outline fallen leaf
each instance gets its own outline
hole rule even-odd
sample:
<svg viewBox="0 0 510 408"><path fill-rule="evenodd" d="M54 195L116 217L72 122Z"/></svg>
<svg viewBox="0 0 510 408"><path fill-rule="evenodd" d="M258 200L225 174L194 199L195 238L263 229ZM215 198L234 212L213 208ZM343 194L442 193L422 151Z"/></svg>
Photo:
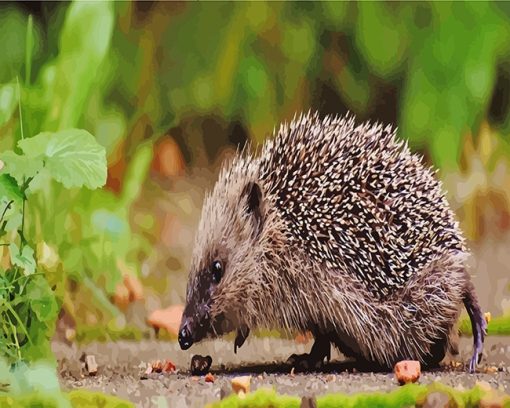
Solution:
<svg viewBox="0 0 510 408"><path fill-rule="evenodd" d="M149 316L147 320L148 324L158 329L164 329L168 331L171 335L177 336L182 316L182 314L184 309L182 305L173 305L165 309L159 309L152 312Z"/></svg>
<svg viewBox="0 0 510 408"><path fill-rule="evenodd" d="M180 148L174 138L168 136L162 139L154 148L154 156L152 165L152 169L164 176L171 177L181 175L183 174L185 167L185 161Z"/></svg>
<svg viewBox="0 0 510 408"><path fill-rule="evenodd" d="M152 363L152 367L153 371L157 373L161 373L163 369L163 365L161 361L160 360L156 360L156 361Z"/></svg>
<svg viewBox="0 0 510 408"><path fill-rule="evenodd" d="M163 372L165 372L167 373L175 371L176 367L171 360L166 360L163 364Z"/></svg>
<svg viewBox="0 0 510 408"><path fill-rule="evenodd" d="M489 324L491 320L491 314L490 312L486 312L485 314L484 312L484 317L486 321L487 324Z"/></svg>
<svg viewBox="0 0 510 408"><path fill-rule="evenodd" d="M127 289L129 293L129 301L132 302L142 300L144 299L144 293L143 286L141 282L136 275L134 268L130 267L122 260L118 258L117 263L117 267L121 273L123 278L123 284Z"/></svg>
<svg viewBox="0 0 510 408"><path fill-rule="evenodd" d="M124 283L121 282L116 285L113 297L114 304L118 307L122 309L125 309L129 304L129 292Z"/></svg>

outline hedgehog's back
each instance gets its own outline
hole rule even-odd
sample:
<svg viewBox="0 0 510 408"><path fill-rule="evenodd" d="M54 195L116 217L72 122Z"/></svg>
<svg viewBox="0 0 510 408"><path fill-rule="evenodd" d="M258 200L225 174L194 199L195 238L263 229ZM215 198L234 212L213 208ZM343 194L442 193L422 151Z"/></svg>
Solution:
<svg viewBox="0 0 510 408"><path fill-rule="evenodd" d="M428 265L435 257L464 250L463 239L440 185L429 168L424 166L418 156L411 154L406 145L396 140L394 130L377 125L364 125L356 127L353 118L326 118L322 120L316 115L309 114L281 127L277 135L264 146L261 157L261 176L268 198L274 201L277 209L288 226L287 235L291 243L298 245L316 261L323 262L330 268L354 275L377 296L385 296L404 286L408 279Z"/></svg>

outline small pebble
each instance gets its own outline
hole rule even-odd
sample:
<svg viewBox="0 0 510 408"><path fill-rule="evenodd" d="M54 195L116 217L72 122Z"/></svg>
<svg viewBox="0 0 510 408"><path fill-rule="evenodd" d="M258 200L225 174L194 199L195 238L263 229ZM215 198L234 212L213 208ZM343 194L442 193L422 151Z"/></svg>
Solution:
<svg viewBox="0 0 510 408"><path fill-rule="evenodd" d="M225 398L231 394L231 390L225 385L221 388L220 393L220 399L224 399Z"/></svg>
<svg viewBox="0 0 510 408"><path fill-rule="evenodd" d="M94 376L97 374L98 368L95 358L93 355L87 355L85 361L85 367L89 375L90 376Z"/></svg>
<svg viewBox="0 0 510 408"><path fill-rule="evenodd" d="M152 372L152 365L148 365L144 373L142 374L141 379L144 380L149 378L149 376Z"/></svg>
<svg viewBox="0 0 510 408"><path fill-rule="evenodd" d="M301 400L300 408L317 408L317 402L314 396L303 396Z"/></svg>
<svg viewBox="0 0 510 408"><path fill-rule="evenodd" d="M416 382L419 378L421 374L421 366L419 361L408 360L404 360L397 363L394 368L395 375L397 379L400 384L412 383Z"/></svg>
<svg viewBox="0 0 510 408"><path fill-rule="evenodd" d="M250 392L250 390L251 376L247 375L249 376L241 376L233 378L231 381L233 391L238 394L242 391L242 392L246 393Z"/></svg>
<svg viewBox="0 0 510 408"><path fill-rule="evenodd" d="M492 390L492 388L488 382L484 381L476 381L475 385L479 387L482 391L488 392Z"/></svg>
<svg viewBox="0 0 510 408"><path fill-rule="evenodd" d="M446 394L442 392L437 391L428 394L422 406L422 408L448 408L450 405L450 397Z"/></svg>

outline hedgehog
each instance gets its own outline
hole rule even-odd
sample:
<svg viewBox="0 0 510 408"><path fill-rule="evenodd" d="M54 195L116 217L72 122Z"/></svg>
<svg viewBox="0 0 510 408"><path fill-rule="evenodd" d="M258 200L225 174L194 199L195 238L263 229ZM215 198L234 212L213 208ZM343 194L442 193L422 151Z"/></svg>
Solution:
<svg viewBox="0 0 510 408"><path fill-rule="evenodd" d="M288 361L298 370L319 370L330 358L331 346L369 367L391 369L399 360L418 360L427 367L437 367L448 351L456 352L455 333L462 306L466 307L472 327L474 350L468 365L471 373L481 360L486 323L466 266L469 250L441 183L420 155L411 152L407 143L396 136L396 128L372 122L357 124L354 115L336 116L307 112L282 125L258 149L242 148L221 170L217 182L205 198L194 247L178 341L183 350L206 338L213 338L235 331L234 352L241 347L252 329L276 329L289 333L310 331L315 340L309 353L290 356Z"/></svg>

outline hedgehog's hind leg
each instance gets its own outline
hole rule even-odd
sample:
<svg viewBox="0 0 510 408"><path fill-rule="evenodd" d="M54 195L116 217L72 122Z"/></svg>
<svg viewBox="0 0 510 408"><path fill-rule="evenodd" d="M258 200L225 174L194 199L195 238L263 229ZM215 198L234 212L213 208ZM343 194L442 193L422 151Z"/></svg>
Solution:
<svg viewBox="0 0 510 408"><path fill-rule="evenodd" d="M469 370L472 374L475 371L476 365L481 361L484 339L487 332L487 323L479 305L477 297L472 283L469 280L464 295L464 304L470 318L472 328L474 349L473 354L470 360Z"/></svg>
<svg viewBox="0 0 510 408"><path fill-rule="evenodd" d="M299 354L292 354L287 361L287 362L298 371L306 371L319 369L323 366L325 357L329 361L331 357L331 344L328 336L321 334L316 334L314 343L310 352L311 353Z"/></svg>

